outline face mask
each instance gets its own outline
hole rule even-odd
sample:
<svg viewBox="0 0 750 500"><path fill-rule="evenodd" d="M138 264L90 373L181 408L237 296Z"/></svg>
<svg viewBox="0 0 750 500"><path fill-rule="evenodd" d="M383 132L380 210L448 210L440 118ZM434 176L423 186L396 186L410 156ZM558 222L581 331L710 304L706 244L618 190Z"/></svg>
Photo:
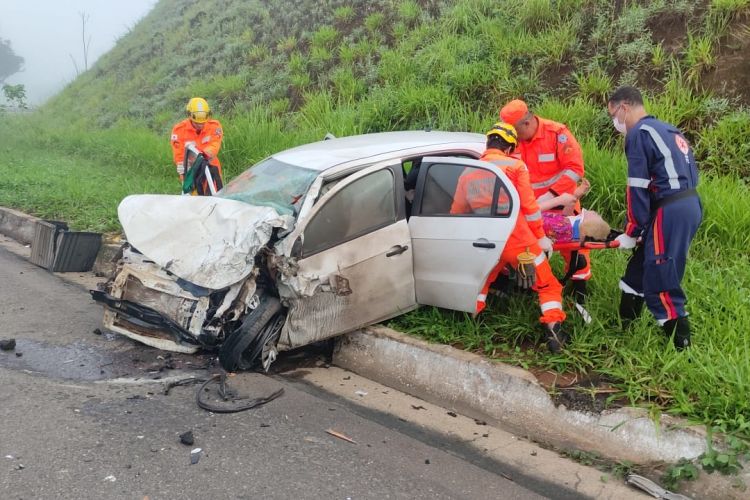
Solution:
<svg viewBox="0 0 750 500"><path fill-rule="evenodd" d="M627 130L625 122L621 122L617 119L616 115L619 110L619 105L618 108L612 116L613 125L616 130L623 135L626 135Z"/></svg>
<svg viewBox="0 0 750 500"><path fill-rule="evenodd" d="M617 131L623 135L626 135L627 130L626 128L626 124L623 122L618 121L616 117L613 117L613 123L614 127Z"/></svg>

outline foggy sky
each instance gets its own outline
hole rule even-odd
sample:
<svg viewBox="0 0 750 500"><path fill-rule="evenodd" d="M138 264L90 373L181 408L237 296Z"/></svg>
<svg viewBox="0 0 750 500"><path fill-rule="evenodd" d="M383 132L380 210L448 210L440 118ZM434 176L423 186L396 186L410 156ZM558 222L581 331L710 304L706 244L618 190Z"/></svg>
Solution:
<svg viewBox="0 0 750 500"><path fill-rule="evenodd" d="M77 60L79 68L83 72L83 53L82 49L80 11L88 14L87 32L91 38L89 53L89 69L95 60L114 46L116 39L124 34L156 4L156 0L0 0L0 38L11 40L12 51L25 59L24 70L8 78L7 84L25 84L29 104L39 104L75 78L76 72L70 54Z"/></svg>

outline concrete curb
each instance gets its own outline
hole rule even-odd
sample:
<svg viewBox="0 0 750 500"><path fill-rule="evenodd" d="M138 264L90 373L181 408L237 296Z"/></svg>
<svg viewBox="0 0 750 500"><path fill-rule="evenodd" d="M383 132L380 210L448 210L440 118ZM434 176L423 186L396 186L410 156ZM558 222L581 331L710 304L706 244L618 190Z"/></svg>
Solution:
<svg viewBox="0 0 750 500"><path fill-rule="evenodd" d="M0 207L0 232L10 237L23 244L28 245L33 241L36 223L42 219L5 207Z"/></svg>
<svg viewBox="0 0 750 500"><path fill-rule="evenodd" d="M572 448L595 452L614 460L625 460L641 464L660 462L675 462L682 458L696 458L706 450L706 434L701 427L688 426L685 421L663 414L657 427L646 411L635 408L623 408L604 412L600 415L567 409L561 405L556 407L549 395L532 374L522 369L490 361L480 356L446 346L430 344L381 326L375 326L343 336L334 353L334 364L407 393L478 419L492 421L519 434L561 448Z"/></svg>

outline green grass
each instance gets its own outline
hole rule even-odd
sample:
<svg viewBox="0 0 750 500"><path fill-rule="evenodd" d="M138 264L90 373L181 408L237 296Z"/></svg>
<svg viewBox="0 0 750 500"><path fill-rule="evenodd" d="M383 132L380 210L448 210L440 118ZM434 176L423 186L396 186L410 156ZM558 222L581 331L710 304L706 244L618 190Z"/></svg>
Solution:
<svg viewBox="0 0 750 500"><path fill-rule="evenodd" d="M590 310L596 320L588 326L572 315L573 344L564 353L551 356L543 345L534 298L522 294L491 302L487 312L476 318L427 307L393 321L398 328L433 341L450 344L523 366L597 373L612 379L626 400L748 435L750 379L750 337L746 333L750 292L747 250L750 246L750 115L738 96L703 88L701 75L715 67L724 45L739 34L729 32L749 7L746 0L683 1L626 2L618 9L608 0L521 1L461 0L436 2L373 0L360 10L342 2L222 1L160 0L155 9L90 70L34 115L0 119L0 202L47 218L68 220L75 228L117 232L116 205L129 193L176 193L179 189L168 142L171 125L181 118L185 100L197 93L208 99L225 128L225 140L220 156L228 179L273 152L322 138L326 132L342 135L399 129L484 130L495 121L500 104L521 96L542 116L567 123L583 145L587 173L594 186L585 203L618 227L623 219L626 169L621 140L604 109L604 100L615 85L632 81L649 89L647 106L653 114L682 128L694 146L703 172L702 193L706 217L694 245L685 280L695 332L695 349L677 354L647 314L627 332L621 332L616 316L617 284L628 256L614 251L595 252ZM663 44L658 31L661 16L672 13L685 16L692 31Z"/></svg>

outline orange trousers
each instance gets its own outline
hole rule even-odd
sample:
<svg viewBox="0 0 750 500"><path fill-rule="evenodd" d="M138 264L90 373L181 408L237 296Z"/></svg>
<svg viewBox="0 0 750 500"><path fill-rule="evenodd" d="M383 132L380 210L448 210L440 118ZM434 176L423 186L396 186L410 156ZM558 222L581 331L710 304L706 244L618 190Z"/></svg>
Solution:
<svg viewBox="0 0 750 500"><path fill-rule="evenodd" d="M563 322L566 316L562 308L562 286L554 275L545 254L535 242L531 245L517 246L506 246L501 256L498 264L491 273L477 301L477 314L485 308L487 295L490 286L508 264L517 269L518 263L518 255L528 249L533 254L537 256L535 260L536 281L532 289L537 293L541 311L540 322L544 324Z"/></svg>
<svg viewBox="0 0 750 500"><path fill-rule="evenodd" d="M587 281L591 278L592 274L591 270L589 250L585 249L580 249L578 252L578 259L585 259L585 267L578 270L571 276L570 280L580 280ZM567 273L571 265L576 266L576 262L571 263L572 251L567 250L559 252L565 262L565 273Z"/></svg>

